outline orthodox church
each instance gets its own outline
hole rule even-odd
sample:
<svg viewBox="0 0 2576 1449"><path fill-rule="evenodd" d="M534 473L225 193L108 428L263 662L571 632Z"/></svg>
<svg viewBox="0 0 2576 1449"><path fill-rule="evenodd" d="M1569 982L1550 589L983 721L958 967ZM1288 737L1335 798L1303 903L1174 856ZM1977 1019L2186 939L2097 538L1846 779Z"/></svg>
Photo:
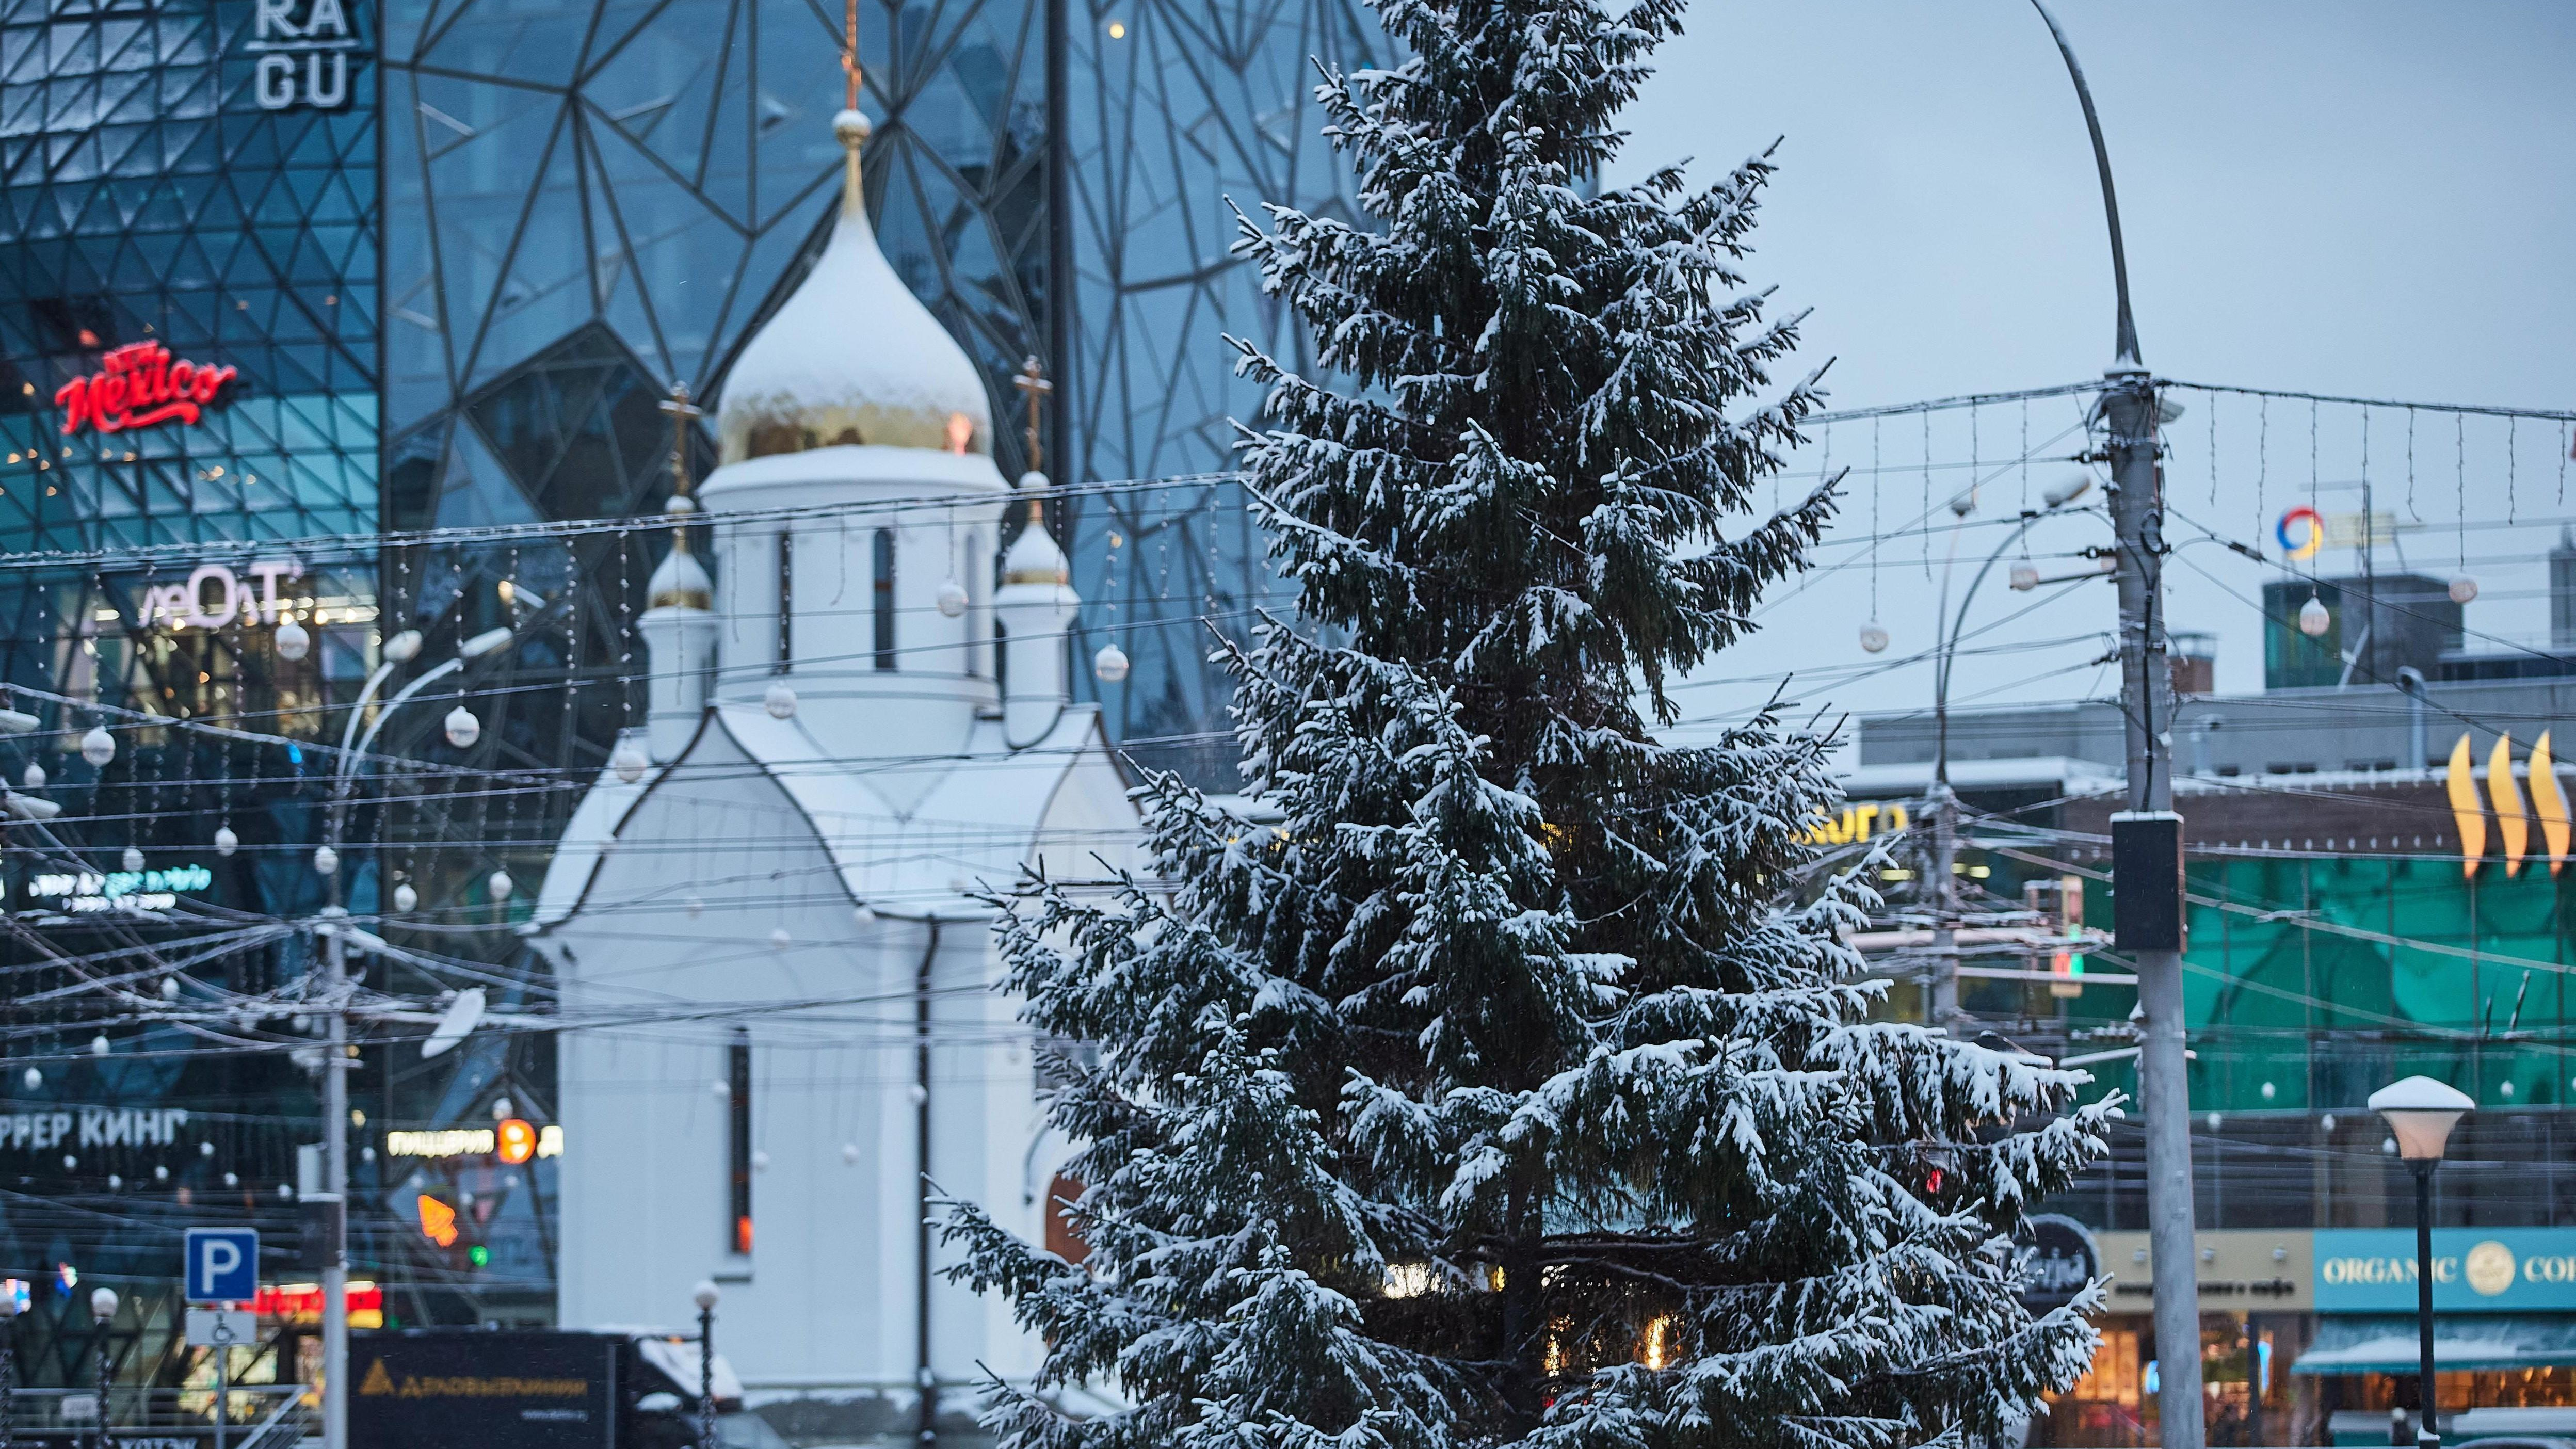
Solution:
<svg viewBox="0 0 2576 1449"><path fill-rule="evenodd" d="M699 1280L718 1285L716 1344L771 1419L841 1442L960 1425L987 1371L1025 1377L1038 1355L1003 1306L935 1276L949 1259L923 1223L933 1193L974 1202L1037 1241L1060 1145L1045 1134L1031 1043L1005 993L983 886L1006 887L1031 866L1074 878L1141 863L1136 814L1094 708L1070 702L1066 634L1079 604L1056 542L1033 522L995 563L1007 512L1037 499L1012 493L991 459L992 418L980 374L879 252L862 204L859 160L869 123L853 108L833 122L848 159L836 228L812 273L738 357L715 409L721 464L674 512L703 512L703 559L680 529L649 584L650 709L580 804L547 876L531 932L560 982L560 1320L566 1327L688 1323Z"/></svg>

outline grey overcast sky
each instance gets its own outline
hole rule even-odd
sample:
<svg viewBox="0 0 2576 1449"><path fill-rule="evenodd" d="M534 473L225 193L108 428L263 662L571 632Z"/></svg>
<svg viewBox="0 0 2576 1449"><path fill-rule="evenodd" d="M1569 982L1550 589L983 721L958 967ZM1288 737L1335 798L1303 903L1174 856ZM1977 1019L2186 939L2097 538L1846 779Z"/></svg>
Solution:
<svg viewBox="0 0 2576 1449"><path fill-rule="evenodd" d="M2158 374L2190 381L2417 401L2576 408L2576 3L2109 3L2062 0L2055 7L2093 84L2119 188L2142 352ZM2112 293L2098 186L2079 107L2046 28L2025 0L1700 2L1631 116L1632 141L1614 182L1687 156L1699 182L1781 138L1750 273L1788 308L1810 308L1804 358L1831 358L1832 406L1848 408L2097 377L2111 353ZM2365 445L2376 503L2414 528L2377 562L2476 577L2483 591L2468 620L2489 647L2546 642L2544 552L2576 502L2559 503L2566 434L2392 411L2360 411L2222 397L2215 439L2200 397L2185 397L2167 480L2178 507L2218 533L2264 543L2284 506L2357 509ZM1726 717L1750 703L1751 680L1797 670L1796 698L1854 710L1927 705L1928 667L1880 667L1927 647L1945 536L1825 551L1842 568L1766 608L1763 635L1710 667L1684 701L1692 716ZM1953 697L2076 698L2114 687L2087 664L2113 620L2108 585L2087 584L1976 639L1999 650L1961 662ZM2260 615L2246 600L2280 575L2201 544L2174 571L2174 626L2218 633L2222 688L2260 688ZM2076 471L2064 462L1996 474L2020 452L2019 409L1941 420L1935 461L1986 460L1979 517L2010 516L2023 496ZM1919 422L1882 426L1878 529L1892 533L1969 481L1965 469L1905 472L1926 447ZM2001 587L2001 567L1970 613L1972 631L2035 602ZM2041 532L2039 558L2097 540L2098 524L2070 518ZM1833 438L1833 464L1869 466L1869 430L1846 425ZM1842 534L1871 532L1870 473L1858 473ZM1991 527L1962 535L1960 581L2003 537ZM2073 422L2071 405L2033 405L2034 445ZM1896 643L1875 660L1860 651L1856 632L1874 612ZM2328 551L2320 572L2352 572L2352 552Z"/></svg>

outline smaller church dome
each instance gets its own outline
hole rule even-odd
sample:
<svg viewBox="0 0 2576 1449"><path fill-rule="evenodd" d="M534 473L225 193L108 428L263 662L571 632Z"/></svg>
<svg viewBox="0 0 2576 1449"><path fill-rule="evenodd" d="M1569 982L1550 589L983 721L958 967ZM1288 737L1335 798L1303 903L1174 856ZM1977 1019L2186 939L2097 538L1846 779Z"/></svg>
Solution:
<svg viewBox="0 0 2576 1449"><path fill-rule="evenodd" d="M1027 522L1003 558L1003 584L1066 585L1070 577L1069 563L1044 521L1042 497L1049 482L1044 475L1033 471L1023 475L1019 485L1028 496Z"/></svg>
<svg viewBox="0 0 2576 1449"><path fill-rule="evenodd" d="M648 608L678 607L705 611L712 609L712 585L709 575L686 546L685 538L681 538L652 574L648 582Z"/></svg>
<svg viewBox="0 0 2576 1449"><path fill-rule="evenodd" d="M835 116L834 131L847 153L840 213L827 246L803 281L745 346L727 376L718 422L723 463L852 443L991 455L991 421L986 385L970 358L897 276L880 249L866 215L860 180L860 150L870 131L865 117L853 109Z"/></svg>

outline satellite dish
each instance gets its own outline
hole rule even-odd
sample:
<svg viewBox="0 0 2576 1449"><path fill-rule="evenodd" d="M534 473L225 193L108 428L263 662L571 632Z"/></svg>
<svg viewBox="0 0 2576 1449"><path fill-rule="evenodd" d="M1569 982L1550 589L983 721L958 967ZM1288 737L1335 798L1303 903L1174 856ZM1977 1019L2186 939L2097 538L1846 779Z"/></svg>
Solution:
<svg viewBox="0 0 2576 1449"><path fill-rule="evenodd" d="M485 1006L485 994L482 988L475 987L462 990L445 1012L422 1047L421 1054L424 1060L437 1057L464 1040L480 1022Z"/></svg>

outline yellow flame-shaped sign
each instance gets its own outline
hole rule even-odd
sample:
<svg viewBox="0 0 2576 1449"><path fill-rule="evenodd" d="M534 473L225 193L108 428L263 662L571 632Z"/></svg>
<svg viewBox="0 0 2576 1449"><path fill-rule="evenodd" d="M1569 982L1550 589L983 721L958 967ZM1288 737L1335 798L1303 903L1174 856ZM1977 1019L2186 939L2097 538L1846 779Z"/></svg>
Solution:
<svg viewBox="0 0 2576 1449"><path fill-rule="evenodd" d="M2458 831L2465 876L2474 876L2483 858L2486 842L2485 808L2472 775L2470 736L2464 732L2452 751L2445 774L2446 791Z"/></svg>
<svg viewBox="0 0 2576 1449"><path fill-rule="evenodd" d="M2540 825L2552 875L2558 874L2566 862L2570 843L2570 817L2568 800L2556 778L2549 731L2544 731L2533 746L2528 762L2529 787L2534 813Z"/></svg>
<svg viewBox="0 0 2576 1449"><path fill-rule="evenodd" d="M2510 754L2511 738L2509 732L2500 735L2490 755L2488 771L2488 792L2495 806L2508 878L2517 875L2526 856L2529 836L2529 819L2521 792L2514 782Z"/></svg>

